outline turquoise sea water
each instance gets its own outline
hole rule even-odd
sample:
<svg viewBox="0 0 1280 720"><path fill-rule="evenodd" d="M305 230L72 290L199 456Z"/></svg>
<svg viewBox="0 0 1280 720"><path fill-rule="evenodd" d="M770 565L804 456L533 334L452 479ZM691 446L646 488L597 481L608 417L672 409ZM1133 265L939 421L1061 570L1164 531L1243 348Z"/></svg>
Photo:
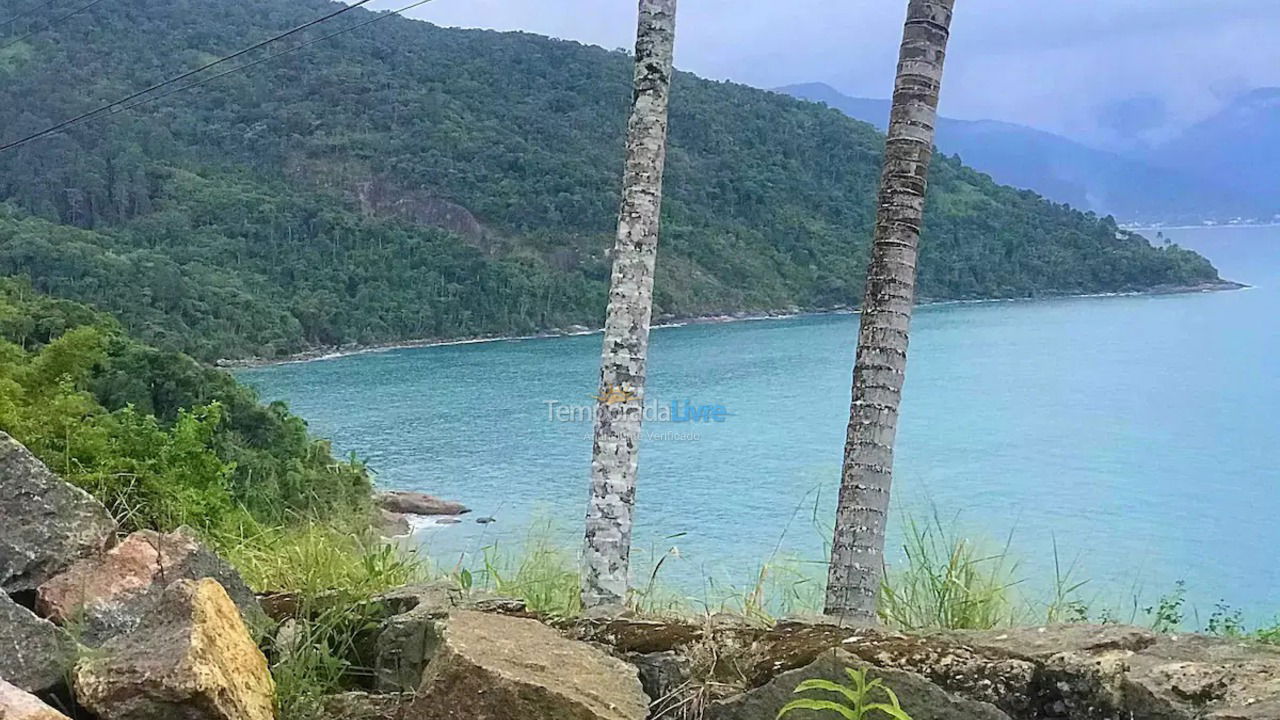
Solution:
<svg viewBox="0 0 1280 720"><path fill-rule="evenodd" d="M1169 237L1210 257L1226 277L1256 286L1239 292L948 305L921 308L915 320L898 447L890 560L899 557L901 513L938 513L998 546L1009 536L1030 596L1048 592L1054 553L1089 582L1085 593L1120 606L1137 592L1149 601L1185 579L1190 603L1203 620L1221 598L1258 623L1280 611L1280 227L1164 231ZM695 597L704 593L706 578L743 586L774 553L820 560L825 539L817 527L832 515L848 404L857 316L837 315L661 329L653 332L649 396L655 406L724 406L723 423L651 422L642 445L635 562L642 567L674 545L680 554L663 568L663 579ZM590 424L557 421L553 405L590 406L601 340L595 335L412 349L251 370L241 374L268 398L285 400L340 450L365 457L383 486L423 490L463 502L498 522L429 528L419 536L446 563L493 542L519 540L535 518L553 519L569 548L574 546L586 503Z"/></svg>

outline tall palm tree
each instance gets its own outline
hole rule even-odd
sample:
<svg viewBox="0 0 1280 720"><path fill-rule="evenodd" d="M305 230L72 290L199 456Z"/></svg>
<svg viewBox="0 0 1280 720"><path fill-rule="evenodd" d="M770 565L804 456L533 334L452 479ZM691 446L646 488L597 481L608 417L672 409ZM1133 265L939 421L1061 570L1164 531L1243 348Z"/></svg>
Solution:
<svg viewBox="0 0 1280 720"><path fill-rule="evenodd" d="M627 153L604 338L591 467L591 488L586 523L582 587L583 605L589 610L600 611L621 608L626 598L636 481L652 303L652 288L657 249L668 121L668 103L673 64L676 0L640 0L635 62L633 106L628 129Z"/></svg>
<svg viewBox="0 0 1280 720"><path fill-rule="evenodd" d="M942 74L954 0L909 0L886 142L872 250L867 277L853 379L852 400L825 601L825 613L855 623L870 624L876 622L877 598L882 579L886 521L892 477L893 451L908 349L908 333L914 298L918 248Z"/></svg>

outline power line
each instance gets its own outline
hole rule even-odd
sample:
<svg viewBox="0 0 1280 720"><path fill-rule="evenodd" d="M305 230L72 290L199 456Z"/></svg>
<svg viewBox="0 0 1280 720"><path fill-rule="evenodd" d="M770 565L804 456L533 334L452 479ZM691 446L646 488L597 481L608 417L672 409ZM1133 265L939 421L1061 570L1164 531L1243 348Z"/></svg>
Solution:
<svg viewBox="0 0 1280 720"><path fill-rule="evenodd" d="M335 11L226 56L158 83L113 102L56 124L48 128L18 140L0 146L0 153L9 150L79 123L159 89L191 77L203 71L239 57L274 42L319 24L366 4L373 0L359 0ZM95 4L103 0L94 0Z"/></svg>
<svg viewBox="0 0 1280 720"><path fill-rule="evenodd" d="M38 2L32 3L28 8L0 24L0 27L6 27L19 20L29 15L36 10L56 4L57 0L51 0L43 3Z"/></svg>
<svg viewBox="0 0 1280 720"><path fill-rule="evenodd" d="M420 0L400 9L380 14L373 18L344 29L310 40L288 49L236 67L183 86L143 99L121 108L111 110L112 114L128 111L138 107L205 84L224 77L303 49L307 47L347 33L426 4L433 0Z"/></svg>
<svg viewBox="0 0 1280 720"><path fill-rule="evenodd" d="M90 9L104 0L92 0L91 2L59 17L48 23L42 27L31 30L25 34L0 47L0 51L6 50L16 44L25 40L35 34L51 28L80 13Z"/></svg>

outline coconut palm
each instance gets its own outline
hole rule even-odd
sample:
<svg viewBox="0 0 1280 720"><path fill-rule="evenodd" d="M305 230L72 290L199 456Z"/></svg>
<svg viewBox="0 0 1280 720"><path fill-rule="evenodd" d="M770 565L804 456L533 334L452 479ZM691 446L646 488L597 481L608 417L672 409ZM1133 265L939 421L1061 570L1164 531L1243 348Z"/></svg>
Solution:
<svg viewBox="0 0 1280 720"><path fill-rule="evenodd" d="M854 370L852 399L825 600L825 613L854 623L874 624L884 564L885 529L891 486L894 442L907 357L908 332L914 298L918 248L940 87L954 0L909 0L886 142L872 250L868 270Z"/></svg>
<svg viewBox="0 0 1280 720"><path fill-rule="evenodd" d="M583 605L589 610L616 609L626 601L632 525L652 301L652 287L657 250L668 120L668 102L673 65L676 0L640 0L635 62L633 106L628 130L627 151L604 338L591 467L591 491L586 523L582 587Z"/></svg>

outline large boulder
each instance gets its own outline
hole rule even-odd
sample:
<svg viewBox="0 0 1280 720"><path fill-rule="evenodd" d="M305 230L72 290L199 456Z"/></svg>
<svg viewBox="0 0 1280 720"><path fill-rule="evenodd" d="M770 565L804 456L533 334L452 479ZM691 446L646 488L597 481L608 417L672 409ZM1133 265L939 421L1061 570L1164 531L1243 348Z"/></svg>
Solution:
<svg viewBox="0 0 1280 720"><path fill-rule="evenodd" d="M99 651L77 664L73 683L77 701L103 720L271 720L274 716L274 686L266 661L225 590L215 580L179 580L168 587L133 632L109 640Z"/></svg>
<svg viewBox="0 0 1280 720"><path fill-rule="evenodd" d="M373 601L386 616L382 621L372 649L374 676L374 689L381 693L412 693L420 686L425 669L441 645L445 620L453 612L466 609L517 615L526 615L524 604L520 601L480 592L464 592L451 582L432 582L403 587L383 594Z"/></svg>
<svg viewBox="0 0 1280 720"><path fill-rule="evenodd" d="M246 621L254 628L266 625L266 617L252 592L233 568L204 546L191 533L181 530L175 533L137 532L103 555L79 561L62 574L42 584L38 589L36 607L38 613L60 624L74 621L85 644L95 647L110 638L132 629L157 602L168 584L179 579L213 578L227 590Z"/></svg>
<svg viewBox="0 0 1280 720"><path fill-rule="evenodd" d="M66 680L77 655L77 645L66 632L43 619L39 618L4 595L0 593L0 677L28 692L44 692L61 684Z"/></svg>
<svg viewBox="0 0 1280 720"><path fill-rule="evenodd" d="M989 703L953 696L918 674L899 670L876 668L841 648L824 653L810 665L783 673L763 686L733 698L712 704L703 715L707 720L774 720L783 706L801 696L827 700L840 700L839 696L823 693L794 694L795 689L803 680L820 679L845 684L850 683L846 668L866 671L868 680L879 679L896 695L904 711L914 720L1010 720L1009 716ZM835 715L805 710L792 712L786 717L796 720L821 720ZM886 696L876 691L870 702L886 702Z"/></svg>
<svg viewBox="0 0 1280 720"><path fill-rule="evenodd" d="M449 616L438 652L428 666L421 685L407 716L415 720L640 720L647 716L648 701L641 688L635 668L589 645L566 639L551 629L534 620L469 611L458 611Z"/></svg>
<svg viewBox="0 0 1280 720"><path fill-rule="evenodd" d="M100 553L114 540L116 525L104 507L87 493L61 480L23 446L4 432L0 432L0 518L4 519L0 524L0 592L14 594L31 591L76 560Z"/></svg>
<svg viewBox="0 0 1280 720"><path fill-rule="evenodd" d="M447 516L464 514L471 511L460 503L441 499L419 492L393 490L375 493L375 504L381 509L391 513L406 515L433 516Z"/></svg>
<svg viewBox="0 0 1280 720"><path fill-rule="evenodd" d="M5 681L0 678L0 720L69 720L66 716L50 707L33 695Z"/></svg>

